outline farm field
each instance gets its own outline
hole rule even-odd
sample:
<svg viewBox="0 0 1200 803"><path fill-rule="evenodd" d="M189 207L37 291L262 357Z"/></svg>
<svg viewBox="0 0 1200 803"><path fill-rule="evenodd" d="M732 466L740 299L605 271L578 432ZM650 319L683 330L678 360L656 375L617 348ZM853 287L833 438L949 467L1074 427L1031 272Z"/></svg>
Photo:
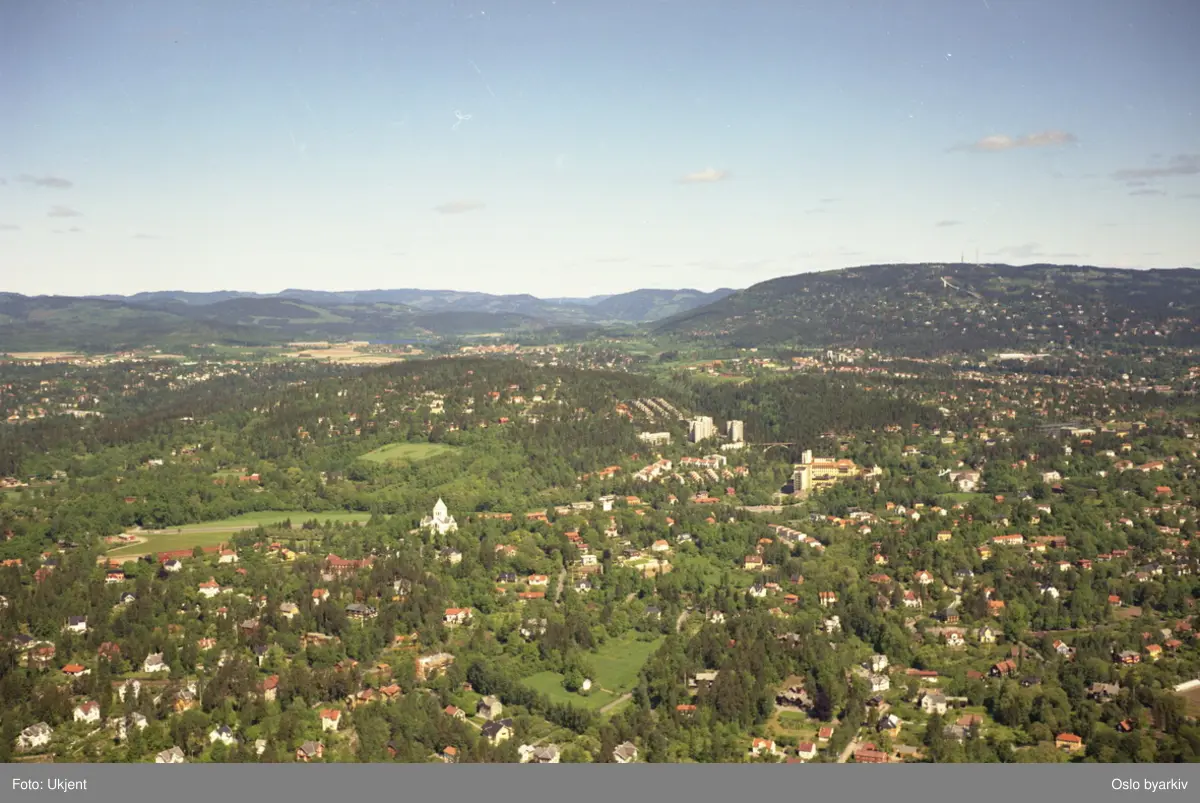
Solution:
<svg viewBox="0 0 1200 803"><path fill-rule="evenodd" d="M360 459L378 463L419 462L443 454L455 451L455 447L443 444L425 443L405 443L389 444L362 455Z"/></svg>

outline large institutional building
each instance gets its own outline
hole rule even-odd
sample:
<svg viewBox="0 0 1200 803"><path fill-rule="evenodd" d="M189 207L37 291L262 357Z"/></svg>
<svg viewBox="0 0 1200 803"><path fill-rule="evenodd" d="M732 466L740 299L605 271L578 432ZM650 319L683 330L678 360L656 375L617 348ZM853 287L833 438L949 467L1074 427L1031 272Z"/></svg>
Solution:
<svg viewBox="0 0 1200 803"><path fill-rule="evenodd" d="M864 470L851 460L822 457L814 458L812 450L803 451L801 463L795 465L793 475L793 489L795 494L807 494L815 490L819 491L845 480L876 476L880 473L878 469Z"/></svg>
<svg viewBox="0 0 1200 803"><path fill-rule="evenodd" d="M741 443L744 439L744 422L740 420L730 420L726 422L726 435L732 443Z"/></svg>

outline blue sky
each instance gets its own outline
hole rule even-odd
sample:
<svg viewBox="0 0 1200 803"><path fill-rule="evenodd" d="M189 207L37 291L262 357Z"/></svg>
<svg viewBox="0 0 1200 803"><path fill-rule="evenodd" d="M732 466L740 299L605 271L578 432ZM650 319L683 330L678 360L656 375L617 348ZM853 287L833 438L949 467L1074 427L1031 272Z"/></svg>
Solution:
<svg viewBox="0 0 1200 803"><path fill-rule="evenodd" d="M1200 4L1192 0L787 0L548 0L371 2L279 0L48 0L0 3L0 292L79 294L150 290L446 288L556 296L619 292L640 287L742 287L776 276L876 262L973 260L1139 267L1200 266L1200 56L1191 37L1200 27Z"/></svg>

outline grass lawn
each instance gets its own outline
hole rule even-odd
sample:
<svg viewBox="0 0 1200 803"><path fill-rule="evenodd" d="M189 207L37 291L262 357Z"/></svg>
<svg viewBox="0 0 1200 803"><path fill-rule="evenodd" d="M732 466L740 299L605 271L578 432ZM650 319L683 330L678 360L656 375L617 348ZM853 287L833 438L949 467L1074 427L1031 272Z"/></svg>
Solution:
<svg viewBox="0 0 1200 803"><path fill-rule="evenodd" d="M455 451L455 447L444 444L428 443L419 442L415 443L404 442L389 444L361 455L360 459L378 463L419 462L443 454Z"/></svg>
<svg viewBox="0 0 1200 803"><path fill-rule="evenodd" d="M314 518L321 522L332 521L336 523L367 522L371 514L363 512L334 511L318 513L294 510L290 511L263 511L245 514L227 519L187 525L159 534L155 533L145 534L146 542L120 546L108 551L108 555L113 557L137 555L158 552L220 545L226 542L237 532L261 526L271 526L290 519L294 528Z"/></svg>
<svg viewBox="0 0 1200 803"><path fill-rule="evenodd" d="M522 683L528 687L549 697L553 702L564 703L591 710L596 710L617 699L617 695L609 694L599 690L594 686L590 693L586 696L566 691L562 684L564 676L560 673L549 671L545 671L522 679Z"/></svg>
<svg viewBox="0 0 1200 803"><path fill-rule="evenodd" d="M612 639L602 646L598 652L588 656L595 670L596 676L593 680L596 684L618 694L632 690L636 684L638 673L648 659L662 644L664 637L659 637L651 641L641 641L629 636L616 639Z"/></svg>
<svg viewBox="0 0 1200 803"><path fill-rule="evenodd" d="M223 532L170 534L149 536L146 542L121 546L110 550L106 554L110 557L135 556L156 552L162 552L186 549L193 549L198 546L202 547L219 546L229 541L234 531Z"/></svg>
<svg viewBox="0 0 1200 803"><path fill-rule="evenodd" d="M621 694L631 691L636 684L639 671L650 656L662 644L663 636L649 642L638 640L630 635L607 642L598 652L587 655L595 670L592 691L586 696L568 692L562 687L563 675L556 672L541 672L523 679L525 685L550 697L553 701L567 703L593 710L598 709L618 699Z"/></svg>
<svg viewBox="0 0 1200 803"><path fill-rule="evenodd" d="M290 519L294 527L316 518L321 523L332 521L336 523L365 522L371 518L371 513L356 511L337 511L313 512L298 510L288 511L258 511L220 520L184 525L179 528L185 534L191 532L206 532L220 528L227 528L232 531L260 526L270 526Z"/></svg>
<svg viewBox="0 0 1200 803"><path fill-rule="evenodd" d="M959 503L968 504L978 499L986 498L986 494L975 492L954 492L940 495L940 499L946 502L953 503Z"/></svg>

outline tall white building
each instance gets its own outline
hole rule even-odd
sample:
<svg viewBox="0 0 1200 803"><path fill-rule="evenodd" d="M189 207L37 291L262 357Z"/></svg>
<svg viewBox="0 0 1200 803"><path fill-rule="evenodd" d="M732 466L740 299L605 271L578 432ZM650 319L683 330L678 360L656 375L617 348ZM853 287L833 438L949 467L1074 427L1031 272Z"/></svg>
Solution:
<svg viewBox="0 0 1200 803"><path fill-rule="evenodd" d="M458 529L455 518L449 514L448 509L443 500L439 498L433 509L432 515L422 519L420 527L432 530L440 536Z"/></svg>
<svg viewBox="0 0 1200 803"><path fill-rule="evenodd" d="M740 420L730 420L726 422L726 435L732 443L741 443L744 439L744 422Z"/></svg>
<svg viewBox="0 0 1200 803"><path fill-rule="evenodd" d="M714 423L712 418L707 416L700 416L692 419L689 423L689 440L695 444L713 437L716 431Z"/></svg>

